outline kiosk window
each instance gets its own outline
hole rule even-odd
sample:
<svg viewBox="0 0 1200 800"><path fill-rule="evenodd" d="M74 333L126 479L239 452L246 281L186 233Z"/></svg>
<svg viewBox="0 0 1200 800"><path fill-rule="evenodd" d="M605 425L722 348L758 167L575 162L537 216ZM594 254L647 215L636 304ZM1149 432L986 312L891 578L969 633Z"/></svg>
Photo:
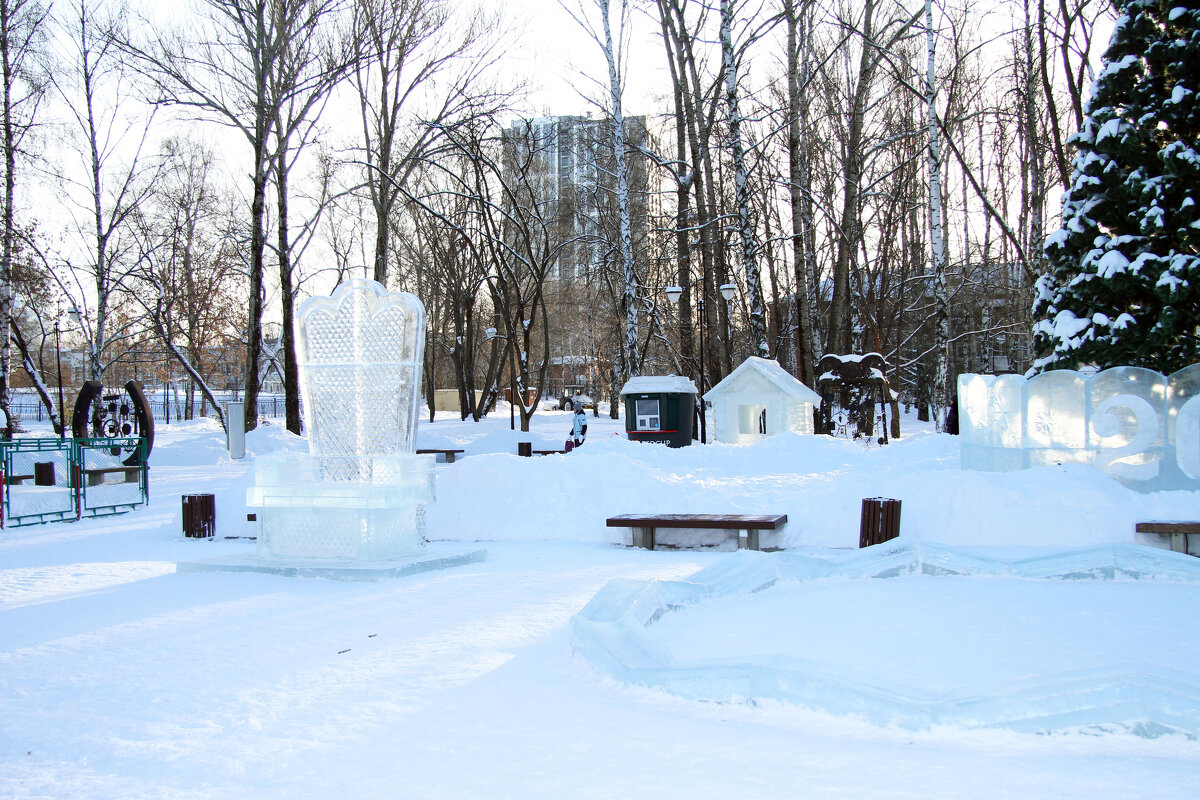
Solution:
<svg viewBox="0 0 1200 800"><path fill-rule="evenodd" d="M659 401L657 398L646 398L644 399L636 399L635 404L637 424L637 430L660 430L660 424Z"/></svg>

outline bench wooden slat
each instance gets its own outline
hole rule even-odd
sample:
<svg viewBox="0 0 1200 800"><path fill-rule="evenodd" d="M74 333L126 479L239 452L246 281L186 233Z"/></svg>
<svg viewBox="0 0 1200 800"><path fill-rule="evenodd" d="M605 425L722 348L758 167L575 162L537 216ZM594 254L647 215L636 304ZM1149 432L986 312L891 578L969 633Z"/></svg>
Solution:
<svg viewBox="0 0 1200 800"><path fill-rule="evenodd" d="M620 515L608 518L605 523L609 527L701 528L736 530L777 530L787 522L787 514L769 515L699 514L659 514L655 515Z"/></svg>
<svg viewBox="0 0 1200 800"><path fill-rule="evenodd" d="M1160 522L1152 521L1136 523L1135 530L1139 533L1168 534L1200 534L1200 522Z"/></svg>
<svg viewBox="0 0 1200 800"><path fill-rule="evenodd" d="M1168 537L1170 550L1186 554L1193 554L1190 539L1191 535L1200 533L1200 522L1190 521L1149 521L1135 523L1135 532L1143 534L1154 534Z"/></svg>

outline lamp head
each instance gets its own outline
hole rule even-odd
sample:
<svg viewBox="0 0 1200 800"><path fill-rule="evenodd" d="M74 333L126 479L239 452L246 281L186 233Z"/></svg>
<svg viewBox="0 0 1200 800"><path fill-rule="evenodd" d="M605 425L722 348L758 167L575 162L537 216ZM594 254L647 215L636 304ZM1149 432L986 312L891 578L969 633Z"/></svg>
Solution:
<svg viewBox="0 0 1200 800"><path fill-rule="evenodd" d="M674 305L677 305L683 293L683 289L678 286L670 286L663 289L669 301Z"/></svg>
<svg viewBox="0 0 1200 800"><path fill-rule="evenodd" d="M735 284L731 283L721 284L719 290L721 295L727 302L732 301L736 290Z"/></svg>

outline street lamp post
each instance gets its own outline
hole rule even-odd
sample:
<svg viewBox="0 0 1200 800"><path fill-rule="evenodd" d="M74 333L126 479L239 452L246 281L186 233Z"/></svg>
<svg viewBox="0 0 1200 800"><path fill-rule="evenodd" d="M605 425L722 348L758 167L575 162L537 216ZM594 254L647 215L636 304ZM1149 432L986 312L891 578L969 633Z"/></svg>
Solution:
<svg viewBox="0 0 1200 800"><path fill-rule="evenodd" d="M515 430L515 416L514 405L516 397L515 372L515 365L510 365L510 394L509 398L510 412L510 430ZM507 340L507 337L498 333L495 327L490 327L485 330L486 337L490 340L499 339L503 339Z"/></svg>
<svg viewBox="0 0 1200 800"><path fill-rule="evenodd" d="M732 318L729 312L729 304L733 299L736 289L736 285L732 283L726 283L719 286L719 291L722 297L726 302L726 319L727 325L726 332L726 350L729 356L729 361L732 369Z"/></svg>
<svg viewBox="0 0 1200 800"><path fill-rule="evenodd" d="M60 426L60 439L65 439L67 420L66 422L61 362L60 331L61 313L57 313L55 319L56 366L57 370L58 393ZM67 315L72 324L79 325L81 321L81 314L77 308L72 307L67 311Z"/></svg>
<svg viewBox="0 0 1200 800"><path fill-rule="evenodd" d="M57 379L58 389L58 407L60 427L60 441L65 439L66 424L64 403L64 399L61 364L60 329L61 314L56 314L54 328L55 334L56 356Z"/></svg>

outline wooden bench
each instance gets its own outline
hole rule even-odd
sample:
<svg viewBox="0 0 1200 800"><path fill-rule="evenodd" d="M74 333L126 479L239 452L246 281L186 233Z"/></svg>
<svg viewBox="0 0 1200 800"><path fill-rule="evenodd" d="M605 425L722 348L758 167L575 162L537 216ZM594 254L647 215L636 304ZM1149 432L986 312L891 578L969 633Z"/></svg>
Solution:
<svg viewBox="0 0 1200 800"><path fill-rule="evenodd" d="M108 474L122 474L124 483L137 483L142 468L138 466L130 467L129 466L95 469L89 469L85 471L87 478L87 486L94 486L104 483L104 476ZM15 474L6 476L6 482L12 485L20 485L27 481L35 481L35 474ZM38 485L57 485L54 481Z"/></svg>
<svg viewBox="0 0 1200 800"><path fill-rule="evenodd" d="M518 456L525 457L530 457L534 455L538 455L563 454L567 452L565 449L540 449L536 450L532 448L532 442L518 442Z"/></svg>
<svg viewBox="0 0 1200 800"><path fill-rule="evenodd" d="M1170 540L1170 548L1173 552L1190 553L1190 534L1200 534L1200 522L1173 522L1151 521L1136 523L1134 530L1138 533L1153 534L1169 536Z"/></svg>
<svg viewBox="0 0 1200 800"><path fill-rule="evenodd" d="M651 550L655 549L656 530L660 528L733 530L737 532L739 549L759 550L759 531L764 530L779 530L787 521L787 514L767 515L706 514L660 514L644 515L628 514L611 517L606 520L606 527L630 527L632 531L632 546L639 546Z"/></svg>
<svg viewBox="0 0 1200 800"><path fill-rule="evenodd" d="M428 454L443 455L445 463L454 463L457 455L466 452L462 449L420 448L415 451L418 454Z"/></svg>

